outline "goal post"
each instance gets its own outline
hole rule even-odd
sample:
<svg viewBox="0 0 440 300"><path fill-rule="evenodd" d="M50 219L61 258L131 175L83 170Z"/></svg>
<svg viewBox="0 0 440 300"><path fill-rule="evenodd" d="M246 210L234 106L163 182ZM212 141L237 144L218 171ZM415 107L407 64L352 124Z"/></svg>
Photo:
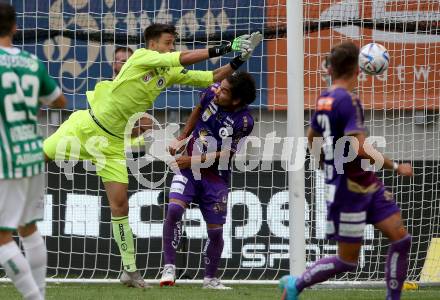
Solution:
<svg viewBox="0 0 440 300"><path fill-rule="evenodd" d="M289 87L287 91L287 137L292 139L297 146L301 148L301 142L304 142L304 51L303 42L304 38L303 31L303 5L301 1L287 1L286 5L287 23L287 86ZM295 170L288 170L289 210L289 252L290 274L298 276L305 271L305 219L304 215L305 207L305 188L304 184L305 178L304 169L300 168ZM291 160L300 159L297 152L293 151L297 157L290 157ZM287 160L287 165L291 167L291 162Z"/></svg>

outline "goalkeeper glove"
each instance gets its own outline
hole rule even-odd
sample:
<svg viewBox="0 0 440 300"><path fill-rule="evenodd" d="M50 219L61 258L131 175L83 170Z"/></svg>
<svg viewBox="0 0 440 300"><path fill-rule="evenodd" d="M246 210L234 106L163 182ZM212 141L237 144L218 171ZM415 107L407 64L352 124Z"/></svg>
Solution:
<svg viewBox="0 0 440 300"><path fill-rule="evenodd" d="M262 40L263 39L263 35L259 32L254 32L249 36L248 41L248 46L247 48L243 47L243 48L240 55L231 60L230 64L233 69L236 70L246 61L251 57L253 51L259 44Z"/></svg>
<svg viewBox="0 0 440 300"><path fill-rule="evenodd" d="M226 42L219 46L215 46L208 49L209 55L210 58L215 57L221 56L228 53L232 51L238 51L242 52L245 51L250 48L252 42L248 39L250 39L251 35L246 34L235 38L232 42Z"/></svg>
<svg viewBox="0 0 440 300"><path fill-rule="evenodd" d="M249 38L248 41L249 46L248 47L241 50L241 60L245 61L249 59L251 57L252 53L262 40L263 39L263 35L259 32L258 31L252 33Z"/></svg>

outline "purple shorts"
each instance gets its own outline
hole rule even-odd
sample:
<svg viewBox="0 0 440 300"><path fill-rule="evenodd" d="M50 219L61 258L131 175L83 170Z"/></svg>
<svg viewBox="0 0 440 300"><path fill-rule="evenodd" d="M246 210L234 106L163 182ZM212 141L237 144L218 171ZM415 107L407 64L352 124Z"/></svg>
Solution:
<svg viewBox="0 0 440 300"><path fill-rule="evenodd" d="M196 180L193 175L191 169L181 170L181 174L174 175L170 188L169 199L177 199L183 201L188 204L194 203L198 204L204 219L207 224L224 224L226 223L228 191L229 183L224 180L221 176L209 171L203 172L201 176L201 180Z"/></svg>
<svg viewBox="0 0 440 300"><path fill-rule="evenodd" d="M328 189L327 198L327 226L326 231L328 239L351 243L357 243L362 241L366 224L375 224L400 211L391 193L384 188L383 183L378 180L367 187L360 185L344 176L341 176L335 180L335 184L328 184L326 188Z"/></svg>

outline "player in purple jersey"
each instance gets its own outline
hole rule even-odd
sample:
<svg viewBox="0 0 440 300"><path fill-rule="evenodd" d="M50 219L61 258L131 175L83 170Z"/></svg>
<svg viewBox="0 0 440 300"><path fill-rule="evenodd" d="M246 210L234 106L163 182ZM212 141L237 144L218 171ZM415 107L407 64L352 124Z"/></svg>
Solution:
<svg viewBox="0 0 440 300"><path fill-rule="evenodd" d="M361 160L378 164L382 162L385 169L394 169L399 175L412 176L412 167L408 164L398 164L385 157L366 142L366 133L362 105L358 97L350 92L357 86L359 48L351 42L345 42L332 48L329 58L329 70L333 85L321 94L317 101L317 106L308 131L309 144L313 153L312 143L315 137L323 139L322 147L327 194L327 237L338 242L338 256L326 257L320 260L298 277L287 275L281 279L280 286L283 291L282 299L295 300L303 289L317 283L325 281L337 274L356 270L361 245L366 224L372 224L391 240L391 244L388 253L386 265L387 300L400 299L401 290L407 273L411 238L403 224L399 209L395 202L391 193L385 189L383 184L372 171L363 170ZM349 162L350 152L356 158ZM353 152L359 144L357 155Z"/></svg>
<svg viewBox="0 0 440 300"><path fill-rule="evenodd" d="M239 148L245 137L251 133L254 122L247 105L253 102L256 96L255 82L251 75L245 72L231 74L221 84L217 83L202 92L200 103L192 113L184 129L183 134L176 140L189 140L185 154L176 158L174 166L180 170L173 178L170 190L168 210L163 229L164 269L160 285L174 285L175 279L175 263L176 251L181 235L181 222L184 211L192 202L197 203L207 224L208 240L204 249L205 273L203 287L214 289L228 289L215 276L219 264L224 243L223 238L223 225L226 221L229 179L230 175L229 164L231 157ZM173 156L179 147L176 143L170 147L170 152ZM200 162L199 166L194 165L194 161Z"/></svg>

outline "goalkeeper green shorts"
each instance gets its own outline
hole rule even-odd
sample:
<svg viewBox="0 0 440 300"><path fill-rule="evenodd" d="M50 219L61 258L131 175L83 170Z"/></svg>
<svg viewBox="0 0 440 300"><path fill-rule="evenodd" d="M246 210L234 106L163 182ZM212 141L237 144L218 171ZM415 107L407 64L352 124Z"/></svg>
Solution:
<svg viewBox="0 0 440 300"><path fill-rule="evenodd" d="M58 129L58 130L44 141L44 152L46 156L53 160L61 160L74 161L89 160L95 165L97 174L101 177L103 182L113 182L128 183L128 176L126 162L124 143L123 139L110 135L97 125L90 115L88 110L80 110L73 113Z"/></svg>

